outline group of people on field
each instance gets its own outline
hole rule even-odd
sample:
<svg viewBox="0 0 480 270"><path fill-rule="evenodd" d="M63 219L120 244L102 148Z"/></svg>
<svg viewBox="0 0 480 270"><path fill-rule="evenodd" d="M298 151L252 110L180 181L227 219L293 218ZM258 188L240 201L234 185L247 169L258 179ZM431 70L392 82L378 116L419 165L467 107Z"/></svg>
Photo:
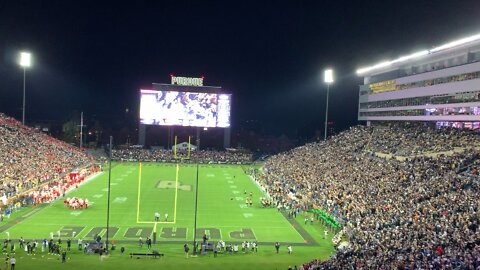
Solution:
<svg viewBox="0 0 480 270"><path fill-rule="evenodd" d="M70 198L64 199L64 205L74 210L79 209L88 209L89 205L89 202L87 198L82 198L72 197L74 198Z"/></svg>

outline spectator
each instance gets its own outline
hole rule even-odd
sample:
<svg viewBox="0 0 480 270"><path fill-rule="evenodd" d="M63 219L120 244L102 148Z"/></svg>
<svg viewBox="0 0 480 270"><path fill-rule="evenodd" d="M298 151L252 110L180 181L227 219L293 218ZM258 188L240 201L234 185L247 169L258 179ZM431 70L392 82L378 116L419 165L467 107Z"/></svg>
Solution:
<svg viewBox="0 0 480 270"><path fill-rule="evenodd" d="M479 150L470 146L480 145L480 135L471 131L448 129L433 129L418 125L401 125L397 124L384 127L355 127L332 138L326 142L308 144L270 158L265 164L262 175L258 177L259 182L268 193L273 205L282 210L304 209L318 208L333 216L336 221L342 225L342 231L333 233L344 233L348 236L349 244L346 248L339 250L336 256L324 262L316 260L302 265L303 269L366 269L432 269L477 269L480 265L480 234L477 228L479 223L480 179L478 175ZM342 239L337 234L331 239Z"/></svg>
<svg viewBox="0 0 480 270"><path fill-rule="evenodd" d="M131 161L153 161L172 162L176 162L173 150L165 150L161 149L155 150L151 150L135 148L130 148L126 149L120 149L112 150L113 159ZM251 163L252 159L252 155L248 153L229 151L212 151L203 150L199 151L191 151L189 159L193 161L197 161L201 163L218 163L241 164ZM184 159L188 158L188 153L184 151L176 151L177 159L185 158Z"/></svg>
<svg viewBox="0 0 480 270"><path fill-rule="evenodd" d="M8 199L25 191L59 178L63 175L77 168L91 163L92 159L77 148L55 139L35 129L23 125L16 120L1 113L0 114L0 197ZM24 205L33 201L27 196L18 196L17 201Z"/></svg>

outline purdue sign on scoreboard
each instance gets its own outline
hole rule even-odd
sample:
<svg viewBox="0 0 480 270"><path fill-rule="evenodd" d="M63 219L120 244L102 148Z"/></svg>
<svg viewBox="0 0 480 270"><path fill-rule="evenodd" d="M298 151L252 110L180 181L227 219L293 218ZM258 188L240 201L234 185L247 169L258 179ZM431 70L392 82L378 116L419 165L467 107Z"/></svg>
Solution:
<svg viewBox="0 0 480 270"><path fill-rule="evenodd" d="M171 84L174 85L193 86L203 86L203 77L199 78L183 77L171 76Z"/></svg>

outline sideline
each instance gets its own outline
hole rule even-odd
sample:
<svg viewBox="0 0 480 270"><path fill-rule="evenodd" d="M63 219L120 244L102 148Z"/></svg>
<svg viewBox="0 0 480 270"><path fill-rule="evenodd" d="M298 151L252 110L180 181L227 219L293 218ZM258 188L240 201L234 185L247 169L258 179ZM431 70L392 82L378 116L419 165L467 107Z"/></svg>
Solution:
<svg viewBox="0 0 480 270"><path fill-rule="evenodd" d="M98 172L94 174L87 177L84 181L79 184L79 188L85 184L90 182L94 179L101 175L105 174L105 172L101 171L103 172ZM77 188L72 186L65 192L65 196L66 195L70 193L75 190L77 190ZM63 196L59 196L59 197L52 201L53 202L57 200Z"/></svg>
<svg viewBox="0 0 480 270"><path fill-rule="evenodd" d="M312 246L319 246L318 242L301 226L295 218L289 219L287 214L283 211L279 213L284 217L287 222L300 236L305 241L305 245ZM262 191L264 195L271 199L270 195L260 184L253 176L246 174L255 185ZM297 245L297 243L294 244ZM276 208L271 208L274 209Z"/></svg>
<svg viewBox="0 0 480 270"><path fill-rule="evenodd" d="M305 243L294 243L294 245L299 246L320 246L320 244L302 227L298 221L294 218L289 219L287 213L283 212L285 211L280 211L280 213L291 227L304 239ZM253 181L268 198L271 198L270 194L265 190L263 190L263 188L258 181L257 181L250 175L247 176L251 179L252 183ZM285 243L289 243L291 242L287 242Z"/></svg>
<svg viewBox="0 0 480 270"><path fill-rule="evenodd" d="M293 229L297 231L307 244L309 244L312 246L319 246L319 243L302 227L296 219L297 218L288 218L288 214L282 211L281 212L281 213L283 216L293 228Z"/></svg>
<svg viewBox="0 0 480 270"><path fill-rule="evenodd" d="M4 232L8 229L32 216L39 213L40 212L44 209L53 205L55 201L60 200L58 199L63 199L63 196L59 196L59 197L52 201L48 203L42 203L32 208L28 211L22 215L14 218L9 221L1 226L0 227L0 232ZM91 175L86 178L83 182L79 184L79 188L86 183L90 182L94 179L103 174L105 173L103 172L98 172L96 173ZM65 195L77 189L78 188L72 187L70 188L65 193ZM24 208L28 208L28 205L27 207Z"/></svg>
<svg viewBox="0 0 480 270"><path fill-rule="evenodd" d="M264 195L269 199L271 199L271 197L267 190L263 188L257 180L256 182L256 180L253 176L246 174L257 187L262 191L263 195Z"/></svg>
<svg viewBox="0 0 480 270"><path fill-rule="evenodd" d="M8 229L12 227L18 223L26 219L32 215L37 213L39 212L48 206L49 205L44 204L31 208L31 209L22 215L16 217L12 217L11 219L1 226L0 227L0 233L3 233Z"/></svg>

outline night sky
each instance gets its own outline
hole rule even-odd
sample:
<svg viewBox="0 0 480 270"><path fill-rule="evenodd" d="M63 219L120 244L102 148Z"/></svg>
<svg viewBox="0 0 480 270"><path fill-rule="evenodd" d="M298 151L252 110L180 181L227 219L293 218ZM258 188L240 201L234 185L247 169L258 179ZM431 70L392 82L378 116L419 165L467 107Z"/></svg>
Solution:
<svg viewBox="0 0 480 270"><path fill-rule="evenodd" d="M138 88L150 88L152 82L169 83L169 74L193 77L205 76L205 85L221 86L234 95L232 127L259 129L273 135L309 136L317 129L323 129L326 87L322 82L323 69L331 66L335 71L336 82L331 86L330 107L330 121L334 121L336 130L341 130L357 123L358 85L362 80L354 74L357 68L400 56L480 32L480 1L390 1L375 1L163 1L130 3L95 1L1 1L0 7L0 111L21 120L23 71L17 64L18 51L29 50L34 56L34 66L27 71L27 123L47 121L66 121L74 111L85 111L87 118L95 117L105 122L123 118L126 107L135 115L138 110Z"/></svg>

